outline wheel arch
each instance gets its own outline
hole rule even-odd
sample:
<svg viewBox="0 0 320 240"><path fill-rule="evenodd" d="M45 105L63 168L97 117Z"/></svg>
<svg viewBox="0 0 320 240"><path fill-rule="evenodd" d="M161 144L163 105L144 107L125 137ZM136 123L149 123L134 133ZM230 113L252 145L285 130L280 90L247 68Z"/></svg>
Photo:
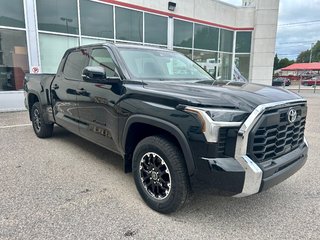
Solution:
<svg viewBox="0 0 320 240"><path fill-rule="evenodd" d="M31 112L33 104L37 102L40 102L40 98L37 94L33 92L29 92L28 95L27 101L28 105L28 109L29 115L30 121L31 119Z"/></svg>
<svg viewBox="0 0 320 240"><path fill-rule="evenodd" d="M128 119L124 128L122 141L121 144L124 151L124 166L125 172L131 172L132 162L132 155L135 148L138 143L144 138L149 136L163 134L170 137L178 146L181 150L183 154L188 172L189 176L193 174L195 169L195 165L193 159L192 153L187 140L185 136L181 130L176 126L171 123L164 120L148 116L142 115L133 115ZM138 131L143 128L143 132Z"/></svg>

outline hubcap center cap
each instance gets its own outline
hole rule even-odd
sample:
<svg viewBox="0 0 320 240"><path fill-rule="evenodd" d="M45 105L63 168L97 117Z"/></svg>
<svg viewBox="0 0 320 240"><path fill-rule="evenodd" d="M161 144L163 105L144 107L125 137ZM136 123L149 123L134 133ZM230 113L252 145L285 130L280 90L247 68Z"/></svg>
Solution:
<svg viewBox="0 0 320 240"><path fill-rule="evenodd" d="M153 180L157 180L158 179L158 175L157 172L153 171L151 173L151 177Z"/></svg>

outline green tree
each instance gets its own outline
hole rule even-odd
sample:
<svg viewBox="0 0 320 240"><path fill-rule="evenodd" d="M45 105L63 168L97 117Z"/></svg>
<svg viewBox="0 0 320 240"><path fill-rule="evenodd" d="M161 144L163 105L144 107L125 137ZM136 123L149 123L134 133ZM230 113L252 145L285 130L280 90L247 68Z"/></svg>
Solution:
<svg viewBox="0 0 320 240"><path fill-rule="evenodd" d="M277 53L274 58L274 70L273 68L274 71L279 69L279 59L277 55Z"/></svg>
<svg viewBox="0 0 320 240"><path fill-rule="evenodd" d="M296 62L303 63L308 63L310 62L310 58L311 52L312 49L312 58L311 62L320 62L320 41L317 41L316 43L312 48L302 52L299 54L296 60Z"/></svg>
<svg viewBox="0 0 320 240"><path fill-rule="evenodd" d="M301 52L298 56L296 60L296 62L301 63L308 63L310 59L310 50L306 50L306 51Z"/></svg>
<svg viewBox="0 0 320 240"><path fill-rule="evenodd" d="M294 63L296 61L292 60L289 60L288 58L284 58L280 60L279 59L278 68L279 69L284 68Z"/></svg>

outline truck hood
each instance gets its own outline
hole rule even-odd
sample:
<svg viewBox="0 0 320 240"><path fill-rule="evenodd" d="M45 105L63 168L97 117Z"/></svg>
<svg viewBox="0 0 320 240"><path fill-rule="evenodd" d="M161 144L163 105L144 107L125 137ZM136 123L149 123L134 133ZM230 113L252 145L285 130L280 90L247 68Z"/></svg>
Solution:
<svg viewBox="0 0 320 240"><path fill-rule="evenodd" d="M220 86L197 83L190 83L186 82L182 83L167 81L149 81L144 83L144 88L152 92L157 95L161 95L166 98L175 99L182 104L205 107L220 107L235 108L247 111L251 111L259 105L274 102L289 100L302 99L299 95L282 88L278 88L257 84L238 84L238 86L224 85Z"/></svg>

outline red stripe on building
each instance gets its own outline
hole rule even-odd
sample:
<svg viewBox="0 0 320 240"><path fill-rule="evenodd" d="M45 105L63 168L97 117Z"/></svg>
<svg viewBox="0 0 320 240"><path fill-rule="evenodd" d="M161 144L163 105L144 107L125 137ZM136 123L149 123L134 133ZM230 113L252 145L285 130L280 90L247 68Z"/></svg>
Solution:
<svg viewBox="0 0 320 240"><path fill-rule="evenodd" d="M210 22L204 20L196 19L184 16L171 13L154 9L148 8L141 6L133 4L118 1L114 0L98 0L98 1L112 4L125 7L148 12L166 16L180 19L204 24L209 25L216 27L223 28L235 31L252 31L255 29L251 27L238 28L224 25Z"/></svg>

